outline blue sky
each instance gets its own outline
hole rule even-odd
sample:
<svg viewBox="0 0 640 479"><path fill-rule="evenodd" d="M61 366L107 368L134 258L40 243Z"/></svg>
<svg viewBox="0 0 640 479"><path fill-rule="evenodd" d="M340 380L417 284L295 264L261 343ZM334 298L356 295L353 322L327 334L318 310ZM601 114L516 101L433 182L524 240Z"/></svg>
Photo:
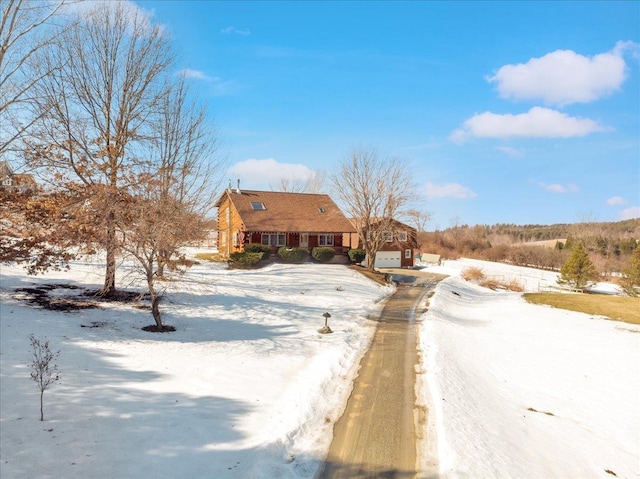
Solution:
<svg viewBox="0 0 640 479"><path fill-rule="evenodd" d="M303 2L137 1L137 5L152 12L154 20L165 25L179 51L179 63L201 96L208 101L230 169L225 175L249 189L270 189L280 184L279 177L301 179L321 171L331 175L349 151L361 144L402 160L410 170L421 198L415 206L434 215L429 229L450 227L453 223L482 224L508 223L525 224L572 223L585 220L614 221L640 216L640 2L539 2L366 2Z"/></svg>

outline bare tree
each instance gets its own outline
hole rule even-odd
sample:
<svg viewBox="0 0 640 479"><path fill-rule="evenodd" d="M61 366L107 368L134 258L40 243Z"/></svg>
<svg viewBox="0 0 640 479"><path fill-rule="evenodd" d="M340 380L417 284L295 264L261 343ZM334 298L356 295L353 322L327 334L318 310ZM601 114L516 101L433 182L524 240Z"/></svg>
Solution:
<svg viewBox="0 0 640 479"><path fill-rule="evenodd" d="M37 61L44 50L48 49L58 34L52 23L56 16L60 16L64 6L71 3L67 0L60 0L56 2L27 0L7 0L2 3L2 17L0 21L0 126L0 157L15 148L17 142L38 118L39 112L33 108L34 86L53 71L38 66ZM49 65L49 68L57 69L60 65Z"/></svg>
<svg viewBox="0 0 640 479"><path fill-rule="evenodd" d="M162 295L156 287L158 278L160 259L170 246L183 245L188 242L203 239L206 232L203 227L204 217L188 209L188 205L170 196L160 199L154 194L149 194L148 191L157 187L158 183L153 181L147 185L151 188L141 188L144 183L139 183L138 190L132 195L122 198L123 202L118 210L116 225L121 249L135 258L143 273L151 303L151 312L155 322L154 331L160 332L174 329L164 326L161 318L160 305Z"/></svg>
<svg viewBox="0 0 640 479"><path fill-rule="evenodd" d="M317 171L312 174L305 180L290 178L281 178L278 189L278 191L284 192L301 193L318 193L322 191L326 176L326 172L322 171Z"/></svg>
<svg viewBox="0 0 640 479"><path fill-rule="evenodd" d="M38 386L40 393L40 421L44 421L43 406L43 401L44 393L52 383L58 381L60 378L57 365L55 361L59 355L59 351L55 352L50 349L48 340L45 341L35 338L34 335L30 335L30 340L32 348L33 358L30 364L32 370L30 374L31 378L35 381Z"/></svg>
<svg viewBox="0 0 640 479"><path fill-rule="evenodd" d="M387 240L389 234L395 234L397 217L415 196L415 192L408 168L400 160L382 155L374 148L357 147L353 149L344 159L337 173L332 176L333 187L348 216L353 218L358 234L367 254L369 269L373 269L376 254Z"/></svg>
<svg viewBox="0 0 640 479"><path fill-rule="evenodd" d="M96 216L90 231L96 235L91 239L106 250L106 270L102 293L106 296L115 292L115 273L119 242L116 233L116 208L120 201L120 192L136 180L141 169L148 168L150 160L146 152L153 135L153 121L166 95L165 79L170 74L173 60L170 46L161 26L153 24L145 13L126 2L106 2L96 4L95 8L83 16L74 27L61 30L54 48L39 60L44 77L36 86L42 111L46 112L30 145L31 155L38 165L50 167L50 177L60 186L77 181L88 187L103 186L101 208L93 211Z"/></svg>
<svg viewBox="0 0 640 479"><path fill-rule="evenodd" d="M189 90L182 77L167 87L157 122L150 174L157 182L153 185L149 185L149 191L154 193L158 202L177 202L181 214L207 217L215 201L215 197L222 180L221 173L224 167L224 162L218 154L215 128L207 122L206 108L195 104L189 97ZM158 254L158 264L157 275L163 277L165 266L172 265L180 247L193 240L195 236L201 236L205 232L174 228L172 235L164 235ZM198 226L204 228L204 223L197 223Z"/></svg>
<svg viewBox="0 0 640 479"><path fill-rule="evenodd" d="M426 227L427 223L431 220L432 216L432 212L426 212L414 209L410 209L405 212L405 216L409 218L409 220L415 227L418 233L426 231Z"/></svg>

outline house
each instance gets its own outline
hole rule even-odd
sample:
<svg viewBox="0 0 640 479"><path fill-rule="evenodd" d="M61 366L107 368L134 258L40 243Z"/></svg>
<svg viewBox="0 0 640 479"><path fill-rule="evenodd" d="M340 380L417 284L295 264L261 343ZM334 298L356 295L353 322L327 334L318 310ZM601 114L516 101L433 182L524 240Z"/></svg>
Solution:
<svg viewBox="0 0 640 479"><path fill-rule="evenodd" d="M345 254L349 248L343 244L343 234L351 233L355 231L351 223L327 194L317 194L243 190L238 187L226 189L215 205L218 209L218 250L222 255L227 256L234 252L242 252L247 244L257 243L271 246L274 253L282 246L313 248L319 246L333 247L337 254Z"/></svg>
<svg viewBox="0 0 640 479"><path fill-rule="evenodd" d="M37 190L37 185L31 174L15 174L7 161L0 161L0 188L4 188L21 193L24 193Z"/></svg>
<svg viewBox="0 0 640 479"><path fill-rule="evenodd" d="M416 228L412 227L394 219L388 220L372 221L372 229L377 229L382 239L381 245L376 255L374 266L375 268L396 267L413 267L415 262L415 256L418 246ZM361 249L365 249L358 235L351 235L347 241L350 241L352 247L357 247ZM371 239L372 232L365 229L363 234L367 240ZM355 221L351 223L355 225ZM369 260L365 259L365 263Z"/></svg>

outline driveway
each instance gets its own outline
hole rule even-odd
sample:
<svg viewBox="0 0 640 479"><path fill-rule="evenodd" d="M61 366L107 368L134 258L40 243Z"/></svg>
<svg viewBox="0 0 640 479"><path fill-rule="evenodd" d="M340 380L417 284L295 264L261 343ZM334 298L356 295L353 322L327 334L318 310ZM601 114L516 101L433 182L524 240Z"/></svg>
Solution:
<svg viewBox="0 0 640 479"><path fill-rule="evenodd" d="M415 320L424 296L444 277L420 272L419 270L385 269L398 284L397 290L388 300L380 316L371 346L361 361L359 371L344 413L334 426L334 436L321 478L327 479L350 478L390 478L407 479L416 477L416 445L415 420L417 416L415 390L415 368L418 361Z"/></svg>

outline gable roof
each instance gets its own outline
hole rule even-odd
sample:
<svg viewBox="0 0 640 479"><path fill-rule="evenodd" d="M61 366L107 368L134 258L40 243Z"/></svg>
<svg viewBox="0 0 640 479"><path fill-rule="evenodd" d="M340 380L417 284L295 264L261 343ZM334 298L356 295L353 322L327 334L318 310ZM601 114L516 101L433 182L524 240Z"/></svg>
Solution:
<svg viewBox="0 0 640 479"><path fill-rule="evenodd" d="M331 198L325 194L316 194L245 190L226 190L216 204L219 208L224 198L228 197L240 216L246 231L303 232L331 232L338 233L355 232L354 228ZM253 209L252 203L264 204L264 209Z"/></svg>

